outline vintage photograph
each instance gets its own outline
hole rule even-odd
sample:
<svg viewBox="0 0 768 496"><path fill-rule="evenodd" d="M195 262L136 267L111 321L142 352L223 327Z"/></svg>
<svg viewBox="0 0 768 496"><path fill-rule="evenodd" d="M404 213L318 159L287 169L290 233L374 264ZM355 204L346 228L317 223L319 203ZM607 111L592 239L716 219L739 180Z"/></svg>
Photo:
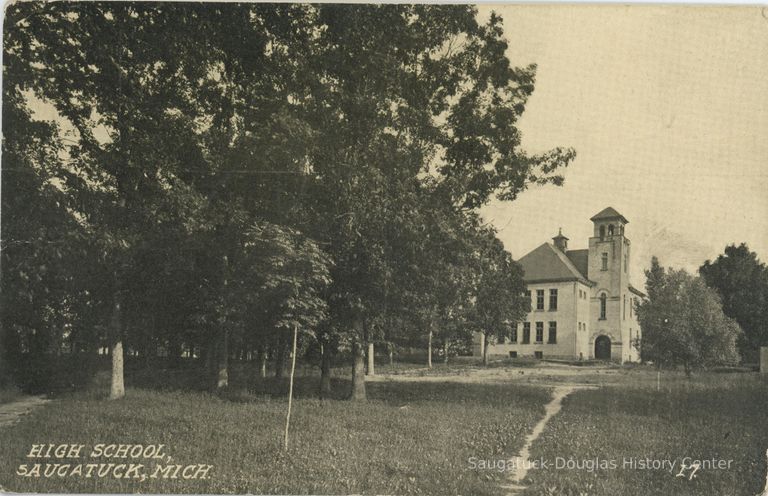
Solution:
<svg viewBox="0 0 768 496"><path fill-rule="evenodd" d="M2 145L0 169L0 493L69 494L603 496L768 496L768 42L767 6L513 4L34 1L6 2L2 24Z"/></svg>

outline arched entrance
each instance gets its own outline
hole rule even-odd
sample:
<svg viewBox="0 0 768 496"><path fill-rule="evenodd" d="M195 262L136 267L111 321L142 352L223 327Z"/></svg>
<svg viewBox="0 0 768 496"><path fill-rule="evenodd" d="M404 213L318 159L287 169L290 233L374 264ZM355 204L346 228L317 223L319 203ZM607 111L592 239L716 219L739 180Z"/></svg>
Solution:
<svg viewBox="0 0 768 496"><path fill-rule="evenodd" d="M604 335L601 335L595 339L595 348L594 353L595 359L602 360L611 360L611 341L609 337Z"/></svg>

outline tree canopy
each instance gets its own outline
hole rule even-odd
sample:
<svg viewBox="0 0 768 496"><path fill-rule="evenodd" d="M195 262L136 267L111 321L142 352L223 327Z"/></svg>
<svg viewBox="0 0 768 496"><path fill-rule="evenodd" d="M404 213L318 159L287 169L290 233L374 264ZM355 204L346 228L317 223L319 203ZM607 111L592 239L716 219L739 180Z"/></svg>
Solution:
<svg viewBox="0 0 768 496"><path fill-rule="evenodd" d="M408 342L461 321L495 334L520 315L521 273L490 229L480 223L475 210L494 198L510 201L532 184L562 184L561 170L574 158L573 150L560 147L538 155L523 151L517 124L534 89L535 66L515 67L507 57L501 17L494 14L482 24L470 5L367 5L23 2L10 5L5 16L3 134L3 302L2 327L6 352L17 357L29 352L24 333L44 336L59 351L64 344L88 354L109 345L113 361L122 359L124 342L129 356L144 355L148 365L157 354L196 356L225 368L228 355L248 356L257 350L281 357L287 346L279 330L298 325L305 345L316 339L328 353L382 339ZM58 117L49 123L36 120L30 109L36 105L50 106Z"/></svg>
<svg viewBox="0 0 768 496"><path fill-rule="evenodd" d="M758 258L756 253L749 250L746 244L727 246L724 252L713 261L707 261L699 268L699 272L708 286L716 290L721 297L724 313L738 323L744 332L739 343L740 352L745 360L753 363L757 361L757 353L760 346L768 346L768 268Z"/></svg>
<svg viewBox="0 0 768 496"><path fill-rule="evenodd" d="M706 285L702 278L693 276L682 270L664 269L654 256L650 269L646 271L648 299L641 302L636 310L643 333L641 353L643 360L651 361L661 366L682 366L688 375L695 369L735 363L739 360L735 344L742 332L737 323L724 314L718 294Z"/></svg>

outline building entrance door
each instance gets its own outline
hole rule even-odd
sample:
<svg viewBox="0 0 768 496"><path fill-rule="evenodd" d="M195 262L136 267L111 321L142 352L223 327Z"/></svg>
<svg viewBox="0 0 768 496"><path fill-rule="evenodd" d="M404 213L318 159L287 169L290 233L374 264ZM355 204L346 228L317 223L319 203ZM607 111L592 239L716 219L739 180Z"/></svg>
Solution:
<svg viewBox="0 0 768 496"><path fill-rule="evenodd" d="M595 341L595 352L594 350L595 359L602 360L611 360L611 341L609 337L604 335L598 336Z"/></svg>

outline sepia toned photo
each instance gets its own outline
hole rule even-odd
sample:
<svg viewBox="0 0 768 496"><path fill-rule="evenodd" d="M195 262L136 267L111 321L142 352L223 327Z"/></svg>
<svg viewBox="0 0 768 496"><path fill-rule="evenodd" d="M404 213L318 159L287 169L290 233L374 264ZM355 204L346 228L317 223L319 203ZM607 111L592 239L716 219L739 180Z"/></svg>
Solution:
<svg viewBox="0 0 768 496"><path fill-rule="evenodd" d="M0 493L71 494L599 496L768 496L768 116L768 8L759 6L178 2L34 1L6 2L2 26L2 142L0 176Z"/></svg>

